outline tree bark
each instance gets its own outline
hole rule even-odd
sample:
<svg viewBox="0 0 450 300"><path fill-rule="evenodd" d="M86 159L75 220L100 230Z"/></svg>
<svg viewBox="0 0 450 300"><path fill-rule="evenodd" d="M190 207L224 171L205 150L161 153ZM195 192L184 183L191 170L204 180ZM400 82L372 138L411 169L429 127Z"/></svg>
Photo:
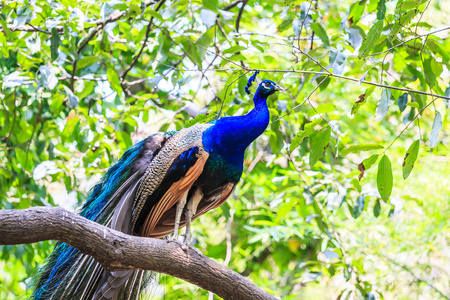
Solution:
<svg viewBox="0 0 450 300"><path fill-rule="evenodd" d="M31 243L47 240L57 240L66 243L95 258L108 271L116 270L137 269L150 270L167 274L187 281L212 292L225 299L278 299L265 292L237 273L201 254L191 248L176 242L168 242L164 240L147 238L128 235L101 225L58 207L35 207L21 210L0 210L0 245L7 245Z"/></svg>

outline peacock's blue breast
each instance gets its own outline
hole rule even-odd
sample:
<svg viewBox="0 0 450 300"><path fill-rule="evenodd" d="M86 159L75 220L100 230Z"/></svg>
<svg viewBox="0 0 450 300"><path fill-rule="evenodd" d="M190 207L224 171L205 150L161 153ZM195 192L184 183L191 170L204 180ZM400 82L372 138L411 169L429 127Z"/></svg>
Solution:
<svg viewBox="0 0 450 300"><path fill-rule="evenodd" d="M202 175L198 179L197 183L203 187L203 192L206 194L228 183L237 183L242 175L243 168L243 164L237 165L233 164L228 161L217 153L211 152L205 165Z"/></svg>

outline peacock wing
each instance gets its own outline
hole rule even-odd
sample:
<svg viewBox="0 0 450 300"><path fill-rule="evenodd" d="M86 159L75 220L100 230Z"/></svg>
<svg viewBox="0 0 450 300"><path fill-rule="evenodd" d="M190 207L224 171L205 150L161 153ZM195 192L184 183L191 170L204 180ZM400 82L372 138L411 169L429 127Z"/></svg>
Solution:
<svg viewBox="0 0 450 300"><path fill-rule="evenodd" d="M152 232L161 218L167 210L171 209L179 200L183 194L187 192L202 173L206 162L209 156L208 152L204 150L202 138L204 131L209 128L213 124L199 124L179 131L171 137L157 155L148 166L143 176L135 198L132 215L132 230L134 234L145 236L151 236Z"/></svg>

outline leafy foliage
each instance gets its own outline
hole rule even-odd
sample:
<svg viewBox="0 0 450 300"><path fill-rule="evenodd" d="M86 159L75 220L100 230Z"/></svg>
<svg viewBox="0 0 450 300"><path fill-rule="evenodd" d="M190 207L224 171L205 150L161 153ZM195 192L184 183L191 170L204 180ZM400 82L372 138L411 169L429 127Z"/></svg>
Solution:
<svg viewBox="0 0 450 300"><path fill-rule="evenodd" d="M247 80L253 70L260 70L260 78L271 79L287 89L270 99L271 124L262 137L248 150L245 162L246 172L233 198L218 209L207 214L193 224L198 246L206 255L224 262L269 292L288 299L338 298L342 299L423 298L448 297L449 275L449 184L448 136L449 76L448 1L405 0L331 1L182 1L37 1L19 0L0 3L0 78L1 82L0 137L0 209L17 209L43 205L60 205L72 209L84 201L90 187L123 152L137 141L154 132L176 130L225 115L239 115L252 108L251 98L245 91ZM27 294L30 277L49 252L54 243L44 242L36 245L1 246L0 275L0 299L15 299ZM206 298L208 293L174 278L164 278L165 299Z"/></svg>

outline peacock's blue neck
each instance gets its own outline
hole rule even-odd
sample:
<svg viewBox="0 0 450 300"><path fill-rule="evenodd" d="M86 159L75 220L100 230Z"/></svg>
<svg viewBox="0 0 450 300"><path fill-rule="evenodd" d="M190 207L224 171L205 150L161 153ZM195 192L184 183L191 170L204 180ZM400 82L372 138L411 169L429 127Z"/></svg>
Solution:
<svg viewBox="0 0 450 300"><path fill-rule="evenodd" d="M267 96L261 95L258 89L254 96L254 101L255 107L247 114L243 116L229 117L220 118L214 125L204 132L203 137L203 143L206 151L210 153L214 153L214 157L219 157L242 171L245 150L258 136L262 134L268 125L269 121L269 112L266 101Z"/></svg>

